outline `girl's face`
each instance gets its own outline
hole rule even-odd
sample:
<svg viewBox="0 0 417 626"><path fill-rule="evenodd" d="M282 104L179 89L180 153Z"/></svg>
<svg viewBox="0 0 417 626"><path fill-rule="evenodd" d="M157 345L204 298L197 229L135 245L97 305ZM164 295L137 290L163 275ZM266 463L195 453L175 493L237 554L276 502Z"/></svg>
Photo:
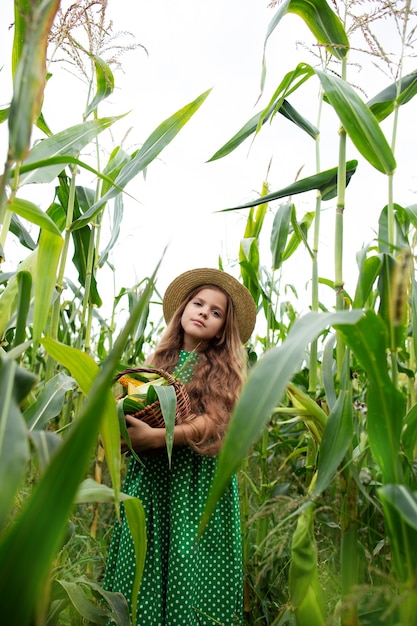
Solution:
<svg viewBox="0 0 417 626"><path fill-rule="evenodd" d="M220 335L225 324L227 308L227 297L222 291L213 287L207 287L200 290L186 305L181 318L181 323L184 333L184 342L183 349L187 351L192 351L199 345L203 344Z"/></svg>

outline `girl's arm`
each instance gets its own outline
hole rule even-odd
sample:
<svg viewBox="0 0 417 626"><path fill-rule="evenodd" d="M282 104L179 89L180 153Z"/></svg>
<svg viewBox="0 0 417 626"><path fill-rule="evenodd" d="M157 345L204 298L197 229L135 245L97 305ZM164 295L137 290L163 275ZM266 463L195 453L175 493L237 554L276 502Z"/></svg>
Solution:
<svg viewBox="0 0 417 626"><path fill-rule="evenodd" d="M129 434L132 446L135 451L139 453L148 450L162 448L166 445L166 428L154 428L131 415L125 415L126 421L129 428ZM179 425L175 425L174 430L174 445L186 445L195 442L200 442L212 438L216 436L216 425L206 414L202 414L195 417L190 421ZM121 449L122 453L128 452L128 445L122 440Z"/></svg>

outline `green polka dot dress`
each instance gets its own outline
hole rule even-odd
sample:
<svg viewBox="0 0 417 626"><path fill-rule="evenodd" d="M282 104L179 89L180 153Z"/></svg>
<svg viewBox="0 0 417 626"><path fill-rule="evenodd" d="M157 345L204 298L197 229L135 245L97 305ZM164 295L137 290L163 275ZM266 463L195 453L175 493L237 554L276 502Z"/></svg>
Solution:
<svg viewBox="0 0 417 626"><path fill-rule="evenodd" d="M138 601L137 626L234 626L243 624L242 611L242 558L239 501L236 477L232 478L229 487L220 500L201 539L196 541L197 530L217 464L217 458L198 454L186 445L173 448L172 465L169 469L165 450L152 457L144 457L142 466L133 457L129 464L122 491L141 499L146 515L147 553ZM123 593L130 606L135 567L134 548L122 506L121 523L116 522L110 545L103 587L108 590ZM192 375L192 368L188 359L185 369L181 370L191 353L181 351L177 370L182 381L188 383Z"/></svg>

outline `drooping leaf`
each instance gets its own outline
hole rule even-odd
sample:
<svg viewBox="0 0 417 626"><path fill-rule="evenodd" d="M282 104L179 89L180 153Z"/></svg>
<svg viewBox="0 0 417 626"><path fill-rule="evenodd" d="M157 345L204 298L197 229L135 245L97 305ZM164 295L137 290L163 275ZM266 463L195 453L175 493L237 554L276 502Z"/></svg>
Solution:
<svg viewBox="0 0 417 626"><path fill-rule="evenodd" d="M108 612L90 599L84 590L82 585L75 581L69 581L57 578L56 578L54 582L62 587L70 603L81 618L91 624L101 624L105 622L108 617Z"/></svg>
<svg viewBox="0 0 417 626"><path fill-rule="evenodd" d="M320 80L326 97L338 116L345 131L357 149L368 162L379 171L388 175L393 173L396 167L396 162L392 151L374 115L352 87L345 81L335 76L319 70L315 71Z"/></svg>
<svg viewBox="0 0 417 626"><path fill-rule="evenodd" d="M282 189L271 193L241 205L230 208L223 209L223 212L237 210L245 208L250 208L266 202L270 202L278 199L314 190L320 190L325 201L336 196L337 192L337 177L338 167L330 169L297 181ZM358 163L356 159L346 162L346 185L348 185L352 176L355 172Z"/></svg>
<svg viewBox="0 0 417 626"><path fill-rule="evenodd" d="M417 70L401 78L401 81L396 81L380 92L367 102L367 105L380 123L394 111L395 106L403 105L410 101L417 93Z"/></svg>
<svg viewBox="0 0 417 626"><path fill-rule="evenodd" d="M60 235L60 232L56 225L45 212L40 209L37 205L27 200L14 197L10 199L7 205L8 209L30 222L56 235Z"/></svg>
<svg viewBox="0 0 417 626"><path fill-rule="evenodd" d="M25 247L32 251L36 248L36 244L27 230L20 221L16 214L13 214L11 218L10 230L18 239L21 244Z"/></svg>
<svg viewBox="0 0 417 626"><path fill-rule="evenodd" d="M276 270L280 268L283 260L283 255L287 244L287 240L289 231L290 221L293 209L292 201L281 205L278 209L275 215L271 232L270 246L272 257L272 269Z"/></svg>
<svg viewBox="0 0 417 626"><path fill-rule="evenodd" d="M166 443L169 465L171 465L172 450L173 446L175 421L177 402L175 390L172 385L154 385L154 389L157 395L161 408L161 410L166 430Z"/></svg>
<svg viewBox="0 0 417 626"><path fill-rule="evenodd" d="M103 59L95 55L90 55L94 62L96 77L96 92L93 99L88 105L85 116L88 117L98 106L100 102L101 102L114 92L114 77L110 67Z"/></svg>
<svg viewBox="0 0 417 626"><path fill-rule="evenodd" d="M278 10L271 21L268 27L264 43L264 48L262 64L261 90L263 90L266 74L266 46L269 38L284 16L288 13L293 13L300 16L316 38L318 43L326 47L326 50L340 60L344 60L347 56L349 51L349 41L341 21L333 11L325 0L287 0L280 5Z"/></svg>
<svg viewBox="0 0 417 626"><path fill-rule="evenodd" d="M259 125L264 125L271 117L277 108L276 100L271 105L251 118L242 128L206 162L210 162L224 157L231 153L249 137L259 130ZM283 99L281 104L278 107L278 112L310 135L315 140L319 133L318 129L314 126L296 110L290 104L287 100Z"/></svg>
<svg viewBox="0 0 417 626"><path fill-rule="evenodd" d="M57 416L61 411L64 404L67 392L75 389L76 383L73 378L68 376L65 372L61 371L47 381L44 388L39 395L34 403L29 406L24 412L24 416L29 430L39 429L45 429L49 421Z"/></svg>

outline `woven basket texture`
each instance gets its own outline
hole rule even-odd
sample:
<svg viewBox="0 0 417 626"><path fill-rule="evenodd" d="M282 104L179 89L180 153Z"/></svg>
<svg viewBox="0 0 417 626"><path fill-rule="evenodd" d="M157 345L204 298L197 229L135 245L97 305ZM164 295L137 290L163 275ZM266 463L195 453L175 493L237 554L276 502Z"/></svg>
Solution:
<svg viewBox="0 0 417 626"><path fill-rule="evenodd" d="M171 374L160 369L154 368L127 368L121 372L115 377L114 382L117 382L122 376L134 373L154 373L165 378L169 384L174 387L177 399L175 423L180 424L190 417L191 411L191 402L189 396L183 383ZM138 419L143 421L154 428L161 428L165 427L164 421L159 401L156 401L133 415Z"/></svg>

